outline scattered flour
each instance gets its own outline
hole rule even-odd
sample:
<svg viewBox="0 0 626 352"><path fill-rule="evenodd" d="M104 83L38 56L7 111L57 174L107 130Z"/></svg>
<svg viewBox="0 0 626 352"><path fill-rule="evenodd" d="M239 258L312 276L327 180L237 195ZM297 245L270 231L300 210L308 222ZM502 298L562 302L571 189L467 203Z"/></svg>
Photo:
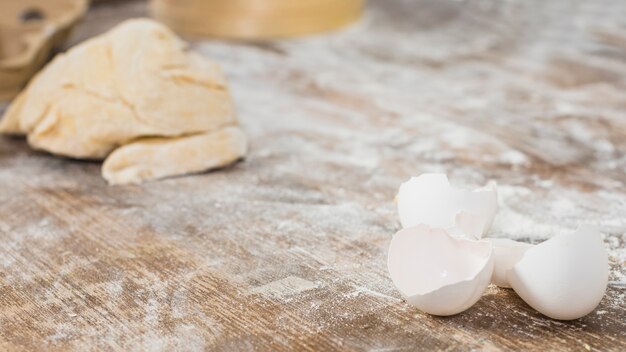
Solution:
<svg viewBox="0 0 626 352"><path fill-rule="evenodd" d="M284 299L309 290L313 290L321 287L321 284L313 282L294 276L290 276L255 288L250 291L253 294L262 294L262 295L277 299Z"/></svg>

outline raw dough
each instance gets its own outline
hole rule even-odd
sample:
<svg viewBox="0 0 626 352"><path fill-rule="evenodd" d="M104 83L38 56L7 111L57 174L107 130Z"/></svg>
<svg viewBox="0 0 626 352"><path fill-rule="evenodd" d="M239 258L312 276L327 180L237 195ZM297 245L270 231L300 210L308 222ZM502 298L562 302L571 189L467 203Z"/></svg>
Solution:
<svg viewBox="0 0 626 352"><path fill-rule="evenodd" d="M185 43L180 40L165 26L147 19L137 19L124 22L109 32L87 41L57 57L33 79L26 89L15 99L0 123L0 132L14 134L26 134L31 147L66 156L84 159L102 159L108 157L102 168L103 177L112 184L137 183L146 180L201 171L230 164L243 156L246 150L246 138L235 117L232 101L225 80L218 66L197 54L186 51Z"/></svg>

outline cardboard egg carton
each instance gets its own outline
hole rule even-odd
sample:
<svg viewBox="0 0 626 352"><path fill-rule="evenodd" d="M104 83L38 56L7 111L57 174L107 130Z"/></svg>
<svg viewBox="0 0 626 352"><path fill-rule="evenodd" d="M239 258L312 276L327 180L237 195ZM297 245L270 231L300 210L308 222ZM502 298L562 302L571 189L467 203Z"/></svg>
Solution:
<svg viewBox="0 0 626 352"><path fill-rule="evenodd" d="M1 0L0 8L0 101L8 100L14 97L24 86L28 81L46 62L52 54L54 50L60 48L69 36L72 30L87 10L88 0Z"/></svg>

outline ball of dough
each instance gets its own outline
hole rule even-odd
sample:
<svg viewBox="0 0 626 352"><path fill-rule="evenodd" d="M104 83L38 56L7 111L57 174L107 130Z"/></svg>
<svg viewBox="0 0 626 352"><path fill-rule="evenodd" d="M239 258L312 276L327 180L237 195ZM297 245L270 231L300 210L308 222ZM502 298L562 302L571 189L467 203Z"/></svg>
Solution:
<svg viewBox="0 0 626 352"><path fill-rule="evenodd" d="M229 164L244 156L246 149L246 138L237 121L226 81L219 67L208 59L187 50L186 44L165 26L149 19L135 19L124 22L103 35L90 39L58 56L40 72L10 106L0 124L0 132L27 135L29 144L34 148L69 157L87 159L116 158L104 162L103 175L111 183L137 183L145 180L201 171Z"/></svg>

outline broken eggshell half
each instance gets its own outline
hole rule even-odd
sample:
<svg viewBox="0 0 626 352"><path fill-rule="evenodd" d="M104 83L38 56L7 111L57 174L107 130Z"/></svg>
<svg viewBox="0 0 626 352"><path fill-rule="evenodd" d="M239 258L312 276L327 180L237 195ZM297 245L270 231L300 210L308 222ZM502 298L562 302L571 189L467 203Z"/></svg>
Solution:
<svg viewBox="0 0 626 352"><path fill-rule="evenodd" d="M429 314L443 316L454 315L467 309L477 302L489 284L493 269L492 245L487 241L475 241L452 237L446 230L422 224L403 229L394 235L389 248L388 257L388 269L392 280L400 292L410 304Z"/></svg>
<svg viewBox="0 0 626 352"><path fill-rule="evenodd" d="M596 228L589 226L583 226L574 233L558 235L527 250L519 261L507 274L507 279L511 286L524 301L539 312L551 318L561 320L571 320L585 316L595 309L603 297L607 287L609 273L608 254L602 240L601 234Z"/></svg>
<svg viewBox="0 0 626 352"><path fill-rule="evenodd" d="M503 238L486 238L493 245L494 268L491 283L492 283L500 287L511 288L507 278L507 272L513 268L519 261L527 250L533 246L530 244Z"/></svg>
<svg viewBox="0 0 626 352"><path fill-rule="evenodd" d="M452 188L446 174L427 173L412 178L400 186L396 199L401 225L406 228L420 224L426 224L433 227L447 229L452 235L476 239L480 239L491 227L497 208L497 193L495 183L491 182L487 186L474 190Z"/></svg>

